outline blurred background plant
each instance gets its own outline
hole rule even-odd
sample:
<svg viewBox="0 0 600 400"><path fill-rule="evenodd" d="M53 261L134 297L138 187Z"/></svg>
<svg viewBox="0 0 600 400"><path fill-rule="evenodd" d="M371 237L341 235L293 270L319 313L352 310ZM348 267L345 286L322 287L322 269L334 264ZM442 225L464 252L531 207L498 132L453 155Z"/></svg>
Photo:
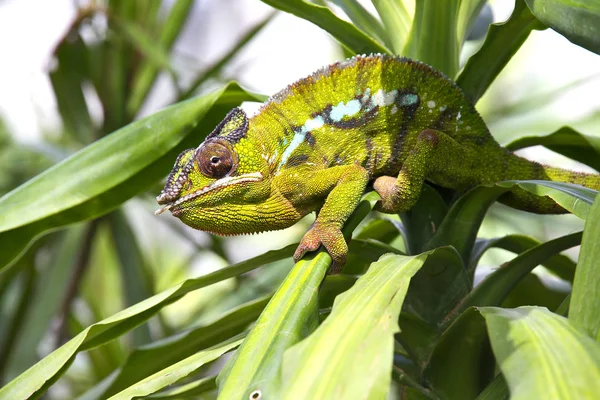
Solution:
<svg viewBox="0 0 600 400"><path fill-rule="evenodd" d="M543 27L520 0L511 20L520 33L510 35L496 26L486 36L492 43L483 45L490 23L506 20L513 11L508 1L447 2L448 17L431 25L430 3L396 2L314 1L326 10L301 1L263 1L297 16L277 12L258 1L111 1L65 2L61 7L33 1L6 0L0 4L0 20L26 21L27 9L48 7L42 21L62 14L64 25L59 36L44 40L44 70L37 76L52 92L30 100L40 89L24 94L34 112L20 112L7 94L26 90L3 91L0 130L0 194L4 194L54 165L58 167L36 179L48 181L47 186L23 185L31 197L44 192L41 203L32 202L29 213L18 213L19 198L7 196L0 203L2 270L0 277L0 381L3 385L95 323L196 276L214 276L217 283L196 291L185 285L161 303L116 327L112 325L90 335L81 348L65 357L74 364L66 370L55 357L57 371L24 390L51 398L104 398L125 391L143 379L199 351L235 337L254 321L292 267L289 250L265 253L297 241L310 223L310 217L286 231L239 238L220 238L193 231L169 217L154 218L155 197L179 150L197 145L228 109L242 102L266 99L250 92L270 94L323 65L360 52L380 51L406 55L428 62L453 77L477 100L478 108L497 139L504 144L526 135L547 134L566 124L591 136L561 130L555 141L514 142L514 149L542 143L564 156L537 147L525 150L526 157L583 170L598 169L598 116L600 105L593 96L600 88L600 58ZM582 220L572 215L539 217L494 204L480 228L478 236L492 238L521 233L542 241L584 228ZM575 262L557 255L553 264L526 275L499 303L506 307L537 303L556 310L570 291ZM378 240L393 250L416 254L425 249L423 233L411 232L410 217L371 220L358 231L357 238ZM353 253L359 259L344 278L327 278L320 311L327 314L335 295L350 287L377 253L369 249ZM222 367L223 359L196 368L180 392L162 396L214 396L216 374ZM485 252L477 270L477 279L535 244L529 237ZM399 350L393 375L398 388L421 388L421 382L406 384L425 370L425 366L406 366ZM466 64L474 53L481 59L503 57L505 61L490 63L490 75L480 74L482 67ZM448 392L437 391L431 373L422 395L455 399ZM195 98L222 87L233 78L249 91L231 85L214 97ZM4 32L4 38L22 53L28 49L16 39ZM106 160L108 170L130 174L113 181L100 161ZM157 109L192 98L196 99L158 115ZM15 87L9 72L0 74L3 87ZM415 12L425 21L420 30L410 26ZM106 135L127 138L104 148ZM92 157L79 164L67 158L74 154ZM397 227L402 221L410 236L403 241ZM163 134L163 141L152 139L150 125ZM236 269L218 275L223 267L241 262ZM328 30L335 40L301 17ZM437 199L433 194L423 202L431 207ZM494 245L480 241L481 253ZM496 42L510 47L508 51L492 47ZM40 34L28 27L33 43ZM246 110L256 110L256 103L244 103ZM200 278L194 289L208 284ZM30 239L51 230L29 245ZM139 126L130 123L147 116ZM14 69L27 68L13 61Z"/></svg>

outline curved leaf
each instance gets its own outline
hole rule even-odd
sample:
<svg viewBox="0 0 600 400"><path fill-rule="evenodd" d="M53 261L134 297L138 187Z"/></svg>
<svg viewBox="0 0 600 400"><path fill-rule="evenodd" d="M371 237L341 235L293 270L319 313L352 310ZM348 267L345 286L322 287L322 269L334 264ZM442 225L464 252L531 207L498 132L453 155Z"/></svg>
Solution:
<svg viewBox="0 0 600 400"><path fill-rule="evenodd" d="M527 136L517 139L504 147L512 151L532 146L541 145L557 153L561 154L578 161L600 171L600 137L584 135L569 127L563 127L546 136Z"/></svg>
<svg viewBox="0 0 600 400"><path fill-rule="evenodd" d="M104 214L155 183L168 172L177 154L185 148L197 146L205 135L217 124L227 109L251 97L236 85L230 85L210 94L179 103L148 117L128 125L90 145L7 194L0 199L0 266L4 266L19 255L32 238L48 230ZM202 119L204 124L193 129Z"/></svg>
<svg viewBox="0 0 600 400"><path fill-rule="evenodd" d="M463 301L456 313L459 313L472 306L483 306L500 305L512 289L517 285L519 281L538 265L542 264L545 260L566 249L579 245L581 239L582 233L578 232L549 241L526 251L486 277Z"/></svg>
<svg viewBox="0 0 600 400"><path fill-rule="evenodd" d="M391 43L391 48L395 54L402 55L412 24L412 18L402 1L386 0L372 0L373 5L375 6L389 36L389 39Z"/></svg>
<svg viewBox="0 0 600 400"><path fill-rule="evenodd" d="M508 383L512 399L594 399L600 391L600 345L572 326L565 318L552 313L542 307L522 307L515 309L504 309L492 307L481 307L480 312L485 318L492 347L500 368Z"/></svg>
<svg viewBox="0 0 600 400"><path fill-rule="evenodd" d="M493 24L490 28L484 43L478 52L471 56L457 79L458 86L462 88L466 95L475 104L525 41L533 29L546 29L531 13L522 0L517 0L514 10L509 20L502 24Z"/></svg>
<svg viewBox="0 0 600 400"><path fill-rule="evenodd" d="M596 341L600 341L600 320L598 312L600 309L600 295L597 290L600 286L600 197L599 195L593 205L589 218L586 222L582 242L581 250L577 266L570 303L569 312L569 320L581 328Z"/></svg>
<svg viewBox="0 0 600 400"><path fill-rule="evenodd" d="M282 395L283 399L372 398L385 398L390 385L394 341L393 336L399 329L396 322L411 278L421 267L430 254L426 253L418 256L385 255L370 267L366 274L357 280L356 284L346 292L336 298L331 314L311 336L285 352L283 368L284 389Z"/></svg>
<svg viewBox="0 0 600 400"><path fill-rule="evenodd" d="M531 11L538 19L553 29L560 33L572 42L581 46L597 54L600 54L600 3L595 0L579 0L575 1L571 0L525 0Z"/></svg>
<svg viewBox="0 0 600 400"><path fill-rule="evenodd" d="M338 18L326 7L315 5L302 0L260 0L265 3L280 10L290 13L315 24L329 33L349 50L357 54L384 53L392 53L385 46L381 45L351 24Z"/></svg>
<svg viewBox="0 0 600 400"><path fill-rule="evenodd" d="M520 254L532 248L541 244L541 242L528 236L516 234L504 236L500 238L488 239L478 239L475 245L469 267L469 271L474 271L482 255L488 250L492 248L500 248L516 254ZM575 274L576 264L568 256L557 254L542 263L542 265L562 279L572 282Z"/></svg>

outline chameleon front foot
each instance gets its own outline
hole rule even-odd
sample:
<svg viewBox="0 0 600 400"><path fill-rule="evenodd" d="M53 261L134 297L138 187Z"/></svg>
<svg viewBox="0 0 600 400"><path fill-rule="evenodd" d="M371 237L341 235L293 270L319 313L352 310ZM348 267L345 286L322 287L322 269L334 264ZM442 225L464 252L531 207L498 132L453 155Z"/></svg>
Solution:
<svg viewBox="0 0 600 400"><path fill-rule="evenodd" d="M332 258L332 265L330 271L331 274L336 274L340 272L346 261L348 251L348 247L341 231L333 227L329 227L315 224L303 237L293 256L295 262L298 262L307 252L316 251L322 244Z"/></svg>

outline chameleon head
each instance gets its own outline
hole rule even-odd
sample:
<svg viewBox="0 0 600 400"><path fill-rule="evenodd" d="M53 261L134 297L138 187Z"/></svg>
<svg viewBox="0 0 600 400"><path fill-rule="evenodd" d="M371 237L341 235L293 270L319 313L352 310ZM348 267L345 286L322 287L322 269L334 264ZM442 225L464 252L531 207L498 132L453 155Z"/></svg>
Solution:
<svg viewBox="0 0 600 400"><path fill-rule="evenodd" d="M257 213L256 205L262 203L270 197L270 183L267 164L244 139L248 129L248 119L240 108L233 109L197 149L187 149L179 155L163 189L157 198L157 202L163 206L154 213L158 215L167 210L193 228L221 234L233 234L252 232L244 227L242 215L252 219L253 213Z"/></svg>

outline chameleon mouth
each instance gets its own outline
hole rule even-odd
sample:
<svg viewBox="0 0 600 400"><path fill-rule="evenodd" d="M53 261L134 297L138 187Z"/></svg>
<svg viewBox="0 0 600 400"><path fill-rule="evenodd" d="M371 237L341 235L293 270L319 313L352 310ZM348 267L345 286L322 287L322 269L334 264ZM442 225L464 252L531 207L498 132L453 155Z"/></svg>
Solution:
<svg viewBox="0 0 600 400"><path fill-rule="evenodd" d="M194 192L186 195L174 201L168 203L155 211L154 215L159 215L166 211L170 210L182 204L190 201L209 192L226 187L237 184L249 182L258 182L262 181L263 177L262 173L258 172L247 174L237 176L229 176L218 180L209 185ZM174 213L175 209L171 212Z"/></svg>

